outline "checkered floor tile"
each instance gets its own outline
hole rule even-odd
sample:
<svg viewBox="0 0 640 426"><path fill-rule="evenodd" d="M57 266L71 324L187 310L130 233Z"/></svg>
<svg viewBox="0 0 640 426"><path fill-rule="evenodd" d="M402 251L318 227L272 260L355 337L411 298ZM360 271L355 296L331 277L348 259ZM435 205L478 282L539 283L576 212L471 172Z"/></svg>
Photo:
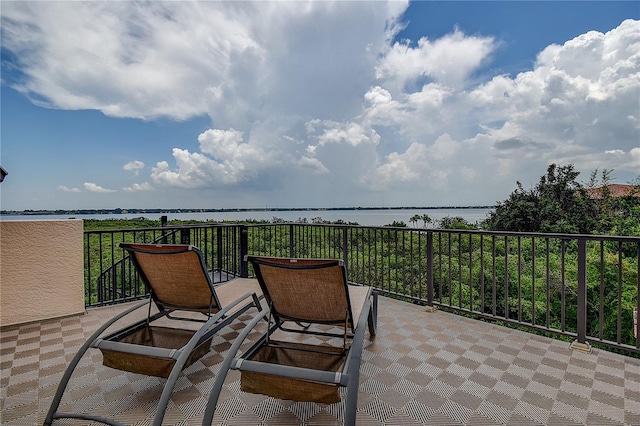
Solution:
<svg viewBox="0 0 640 426"><path fill-rule="evenodd" d="M640 425L640 360L595 349L591 355L569 350L567 343L441 312L427 312L419 306L380 297L378 334L373 340L366 334L361 368L357 418L359 425ZM41 425L64 369L85 339L108 318L123 310L124 305L90 310L86 315L3 328L0 334L0 423L8 425ZM108 416L127 424L149 425L165 380L115 370L102 366L100 351L90 350L78 366L62 402L62 411L79 411ZM281 400L240 392L239 373L233 371L227 376L213 424L232 425L342 425L344 402L328 405ZM211 352L185 370L176 385L165 418L165 424L200 425L208 396L221 363L234 337L251 317L249 312L213 339ZM60 420L55 424L83 424Z"/></svg>

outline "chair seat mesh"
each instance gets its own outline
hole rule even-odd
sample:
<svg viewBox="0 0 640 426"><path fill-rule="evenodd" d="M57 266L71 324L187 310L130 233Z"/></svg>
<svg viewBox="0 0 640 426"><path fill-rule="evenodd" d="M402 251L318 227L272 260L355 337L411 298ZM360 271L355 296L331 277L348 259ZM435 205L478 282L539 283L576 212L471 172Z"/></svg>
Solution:
<svg viewBox="0 0 640 426"><path fill-rule="evenodd" d="M315 402L329 404L339 402L340 398L338 385L317 382L246 371L241 371L241 390L250 393L264 394L279 399ZM345 359L344 351L340 348L285 342L272 342L268 345L263 345L254 355L251 360L268 363L335 372L342 370ZM317 352L320 348L324 352Z"/></svg>
<svg viewBox="0 0 640 426"><path fill-rule="evenodd" d="M175 359L169 358L154 357L147 355L140 355L100 348L103 354L103 364L108 367L136 373L166 378L168 377L175 363ZM180 349L188 343L195 331L165 327L147 326L118 337L116 341L139 345L169 349ZM209 350L212 337L198 345L191 353L184 367L184 369L206 354Z"/></svg>

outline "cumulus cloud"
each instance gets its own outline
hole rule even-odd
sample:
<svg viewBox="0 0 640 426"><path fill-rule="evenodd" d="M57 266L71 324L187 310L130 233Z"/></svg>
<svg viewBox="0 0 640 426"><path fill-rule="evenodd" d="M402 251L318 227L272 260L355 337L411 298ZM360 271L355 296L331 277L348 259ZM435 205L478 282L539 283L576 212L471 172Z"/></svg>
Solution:
<svg viewBox="0 0 640 426"><path fill-rule="evenodd" d="M329 171L322 163L322 162L315 158L311 158L306 156L301 156L297 161L297 165L302 168L307 169L313 172L318 174L322 174L329 173Z"/></svg>
<svg viewBox="0 0 640 426"><path fill-rule="evenodd" d="M362 180L373 187L380 186L385 187L391 182L403 182L415 180L421 175L421 171L428 163L428 149L425 145L418 143L414 143L403 153L394 152L386 156L384 163L375 169L375 172L371 175L367 176Z"/></svg>
<svg viewBox="0 0 640 426"><path fill-rule="evenodd" d="M490 64L500 53L498 35L465 33L465 28L452 28L450 33L435 39L394 40L402 25L407 2L210 2L190 3L80 2L9 2L2 7L3 47L17 54L21 75L9 83L47 107L66 109L97 109L110 116L148 119L167 117L177 120L208 114L213 125L197 137L198 145L177 142L171 151L154 153L150 179L156 189L170 188L227 190L247 196L267 190L283 189L298 197L290 204L306 204L308 200L324 199L323 204L367 204L370 194L383 190L396 193L402 204L425 204L490 202L506 197L517 181L537 180L550 162L573 163L585 173L596 167L614 168L619 176L639 173L640 21L628 20L604 33L592 31L541 49L531 69L514 76L489 74ZM144 170L144 163L136 159L123 167L137 174ZM152 189L148 182L124 188L128 192ZM84 187L89 191L108 191L88 182ZM345 188L338 200L336 186Z"/></svg>
<svg viewBox="0 0 640 426"><path fill-rule="evenodd" d="M388 79L394 81L400 88L419 79L426 77L435 82L444 86L457 87L463 86L474 71L478 69L482 62L488 60L489 56L496 47L493 37L466 36L461 30L457 30L439 39L432 41L425 37L419 39L416 47L411 47L408 41L396 42L382 59L376 68L376 76L380 79Z"/></svg>
<svg viewBox="0 0 640 426"><path fill-rule="evenodd" d="M321 146L329 144L340 144L342 143L354 146L361 144L371 144L376 145L379 141L379 137L373 129L364 127L358 123L352 122L341 123L328 120L313 120L305 124L309 138L317 140L317 145ZM310 151L315 151L315 147L311 144Z"/></svg>
<svg viewBox="0 0 640 426"><path fill-rule="evenodd" d="M53 2L40 4L17 2L3 5L3 28L6 32L3 42L8 49L19 53L26 79L13 83L17 89L31 96L45 106L64 109L96 109L115 117L133 117L147 119L164 116L179 119L186 119L206 112L206 101L202 95L204 89L224 82L230 57L256 45L247 26L242 23L244 11L230 4L205 2L184 7L178 3L144 3L124 2L116 5L102 2L83 2L73 5L73 12L68 4Z"/></svg>
<svg viewBox="0 0 640 426"><path fill-rule="evenodd" d="M117 192L116 190L108 189L102 187L94 183L88 182L87 182L83 184L83 185L86 190L90 192L101 193L108 193Z"/></svg>
<svg viewBox="0 0 640 426"><path fill-rule="evenodd" d="M75 187L71 188L68 187L63 185L59 185L61 186L58 186L58 190L65 192L73 192L75 193L80 192L80 189Z"/></svg>
<svg viewBox="0 0 640 426"><path fill-rule="evenodd" d="M416 142L412 143L404 153L393 152L386 156L383 162L364 177L362 182L372 188L392 186L399 183L414 182L423 187L443 188L448 181L448 177L453 168L457 167L457 156L462 149L463 144L455 140L447 133L438 138L431 145ZM476 172L471 167L461 167L466 177L476 176Z"/></svg>
<svg viewBox="0 0 640 426"><path fill-rule="evenodd" d="M638 148L634 148L629 152L631 159L631 163L632 161L631 167L640 167L640 147Z"/></svg>
<svg viewBox="0 0 640 426"><path fill-rule="evenodd" d="M419 91L402 93L393 98L385 88L377 87L369 91L367 117L374 123L389 125L389 116L405 126L398 132L416 139L427 137L422 143L429 147L427 161L431 166L421 174L425 182L445 182L444 173L463 166L463 176L484 176L491 180L495 166L500 174L521 172L535 164L538 175L549 162L573 163L582 171L605 167L638 174L637 152L639 148L638 103L640 96L640 21L627 20L607 33L590 32L560 45L549 46L539 54L534 68L511 78L503 74L464 90L448 88L435 98L440 110L433 116L421 116L410 100ZM381 178L389 179L391 170L400 170L416 145L410 145L406 151L387 156L377 168ZM407 46L393 46L393 64L413 63L419 53ZM403 81L420 74L416 65L406 70L388 65L389 59L385 57L379 70L391 74L402 74ZM446 133L456 136L464 148L457 150L455 141L441 139ZM478 163L482 158L486 171L465 168ZM429 129L423 124L410 125L410 119L431 121ZM491 51L489 42L482 57L473 63L481 63ZM448 152L455 153L455 161L442 161ZM400 181L416 174L395 173ZM452 39L459 39L459 33Z"/></svg>
<svg viewBox="0 0 640 426"><path fill-rule="evenodd" d="M280 164L281 159L273 152L254 141L244 141L242 132L232 130L209 129L198 137L201 152L191 152L185 149L173 148L173 156L177 167L172 169L167 161L158 162L152 170L151 178L158 184L187 188L212 187L218 187L238 184L259 177L265 170L276 169Z"/></svg>
<svg viewBox="0 0 640 426"><path fill-rule="evenodd" d="M327 95L354 105L348 94L354 92L351 81L364 73L372 75L374 70L361 58L377 52L394 29L394 23L407 6L406 2L372 5L354 3L339 5L329 2L244 2L240 5L229 2L201 2L186 5L172 2L136 3L84 2L72 6L57 2L41 3L17 2L3 5L3 47L17 53L25 77L13 82L15 87L47 106L64 109L97 109L110 116L145 118L166 117L185 119L209 112L221 122L223 128L236 127L261 115L260 104L267 96L276 108L324 109L332 105ZM351 36L343 37L343 31L348 28ZM340 81L335 78L341 71L344 78ZM355 53L361 60L352 60ZM314 54L308 55L311 46ZM308 56L300 61L301 54Z"/></svg>
<svg viewBox="0 0 640 426"><path fill-rule="evenodd" d="M155 189L147 182L143 182L145 183L135 183L133 184L129 187L124 187L123 190L127 192L135 192L148 191L152 191Z"/></svg>
<svg viewBox="0 0 640 426"><path fill-rule="evenodd" d="M144 167L144 163L141 161L136 160L126 163L123 167L123 169L127 171L133 171L137 177L137 174L138 176L140 169L141 171Z"/></svg>

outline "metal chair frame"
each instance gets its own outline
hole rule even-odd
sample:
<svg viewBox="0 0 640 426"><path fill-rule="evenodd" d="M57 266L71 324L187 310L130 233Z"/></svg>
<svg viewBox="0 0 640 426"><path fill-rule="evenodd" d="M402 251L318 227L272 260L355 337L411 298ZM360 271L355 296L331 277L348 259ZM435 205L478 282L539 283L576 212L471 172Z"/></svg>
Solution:
<svg viewBox="0 0 640 426"><path fill-rule="evenodd" d="M261 297L254 292L248 292L224 306L213 315L214 305L220 308L220 303L204 263L201 252L196 247L185 245L171 245L177 249L173 251L164 251L162 255L195 251L198 255L203 269L212 290L211 303L206 313L201 306L196 312L204 313L207 319L202 319L170 316L175 311L188 311L186 307L164 305L152 291L150 297L144 301L133 306L112 318L96 330L90 338L81 346L64 373L44 422L45 425L51 425L55 419L71 418L101 422L105 424L122 426L123 424L110 418L84 413L58 412L62 397L76 367L89 348L114 349L129 354L176 361L168 376L158 403L152 425L161 426L175 384L194 349L208 340L215 334L251 308L256 307L259 313L264 310L260 301ZM119 337L148 326L160 318L167 318L178 321L195 321L203 324L195 332L186 345L178 349L156 347L119 342ZM101 337L114 323L148 305L148 312L146 318L129 325L106 336ZM152 288L134 255L133 261L145 281ZM120 245L133 253L136 249L127 244ZM159 312L152 315L152 305L158 306ZM152 252L152 246L165 248L169 245L148 245Z"/></svg>
<svg viewBox="0 0 640 426"><path fill-rule="evenodd" d="M255 316L236 338L220 368L207 404L202 425L211 425L226 376L231 369L336 385L347 388L344 425L355 425L359 379L359 372L363 347L365 330L368 326L370 336L375 336L377 324L377 300L378 294L371 289L365 301L359 318L350 318L350 312L347 316L347 322L341 325L346 329L344 334L320 332L308 329L308 326L303 326L300 330L283 327L286 321L299 322L297 318L286 318L274 311L259 269L260 262L268 263L269 259L249 257L253 265L269 307ZM261 362L250 360L265 343L271 345L270 336L277 330L299 333L336 337L346 339L344 344L345 358L343 368L338 372ZM238 356L238 351L246 338L263 319L268 321L267 330L249 348ZM330 266L339 265L343 268L345 287L347 284L343 261L337 260ZM316 352L322 353L323 347L319 345ZM294 267L300 270L304 267Z"/></svg>

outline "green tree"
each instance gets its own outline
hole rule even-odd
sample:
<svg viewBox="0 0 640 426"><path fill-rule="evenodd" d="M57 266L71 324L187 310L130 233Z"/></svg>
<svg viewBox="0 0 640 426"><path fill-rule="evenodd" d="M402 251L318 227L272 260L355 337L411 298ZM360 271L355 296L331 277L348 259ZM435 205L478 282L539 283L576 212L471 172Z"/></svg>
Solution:
<svg viewBox="0 0 640 426"><path fill-rule="evenodd" d="M525 190L518 180L516 190L512 192L507 200L497 203L494 211L490 212L486 224L489 230L503 230L523 232L536 232L540 230L542 217L539 213L539 199L533 190Z"/></svg>
<svg viewBox="0 0 640 426"><path fill-rule="evenodd" d="M591 179L589 183L589 190L593 193L598 212L597 223L597 232L603 234L623 235L634 236L640 235L640 176L630 183L632 189L628 193L623 195L613 196L610 188L612 171L605 169L601 172L601 176L598 180L597 169L591 174Z"/></svg>
<svg viewBox="0 0 640 426"><path fill-rule="evenodd" d="M597 212L595 202L589 195L586 188L576 180L580 173L575 170L573 163L562 167L552 163L547 169L547 173L541 177L537 185L529 190L525 190L520 182L517 182L517 188L505 201L497 203L495 211L491 212L487 221L489 229L526 232L567 233L590 233L596 229L596 218Z"/></svg>
<svg viewBox="0 0 640 426"><path fill-rule="evenodd" d="M450 229L473 230L478 228L469 222L465 219L459 216L452 217L448 216L440 220L440 227L443 229Z"/></svg>
<svg viewBox="0 0 640 426"><path fill-rule="evenodd" d="M394 220L391 224L386 225L386 226L395 227L407 227L406 223L403 221L398 221Z"/></svg>

